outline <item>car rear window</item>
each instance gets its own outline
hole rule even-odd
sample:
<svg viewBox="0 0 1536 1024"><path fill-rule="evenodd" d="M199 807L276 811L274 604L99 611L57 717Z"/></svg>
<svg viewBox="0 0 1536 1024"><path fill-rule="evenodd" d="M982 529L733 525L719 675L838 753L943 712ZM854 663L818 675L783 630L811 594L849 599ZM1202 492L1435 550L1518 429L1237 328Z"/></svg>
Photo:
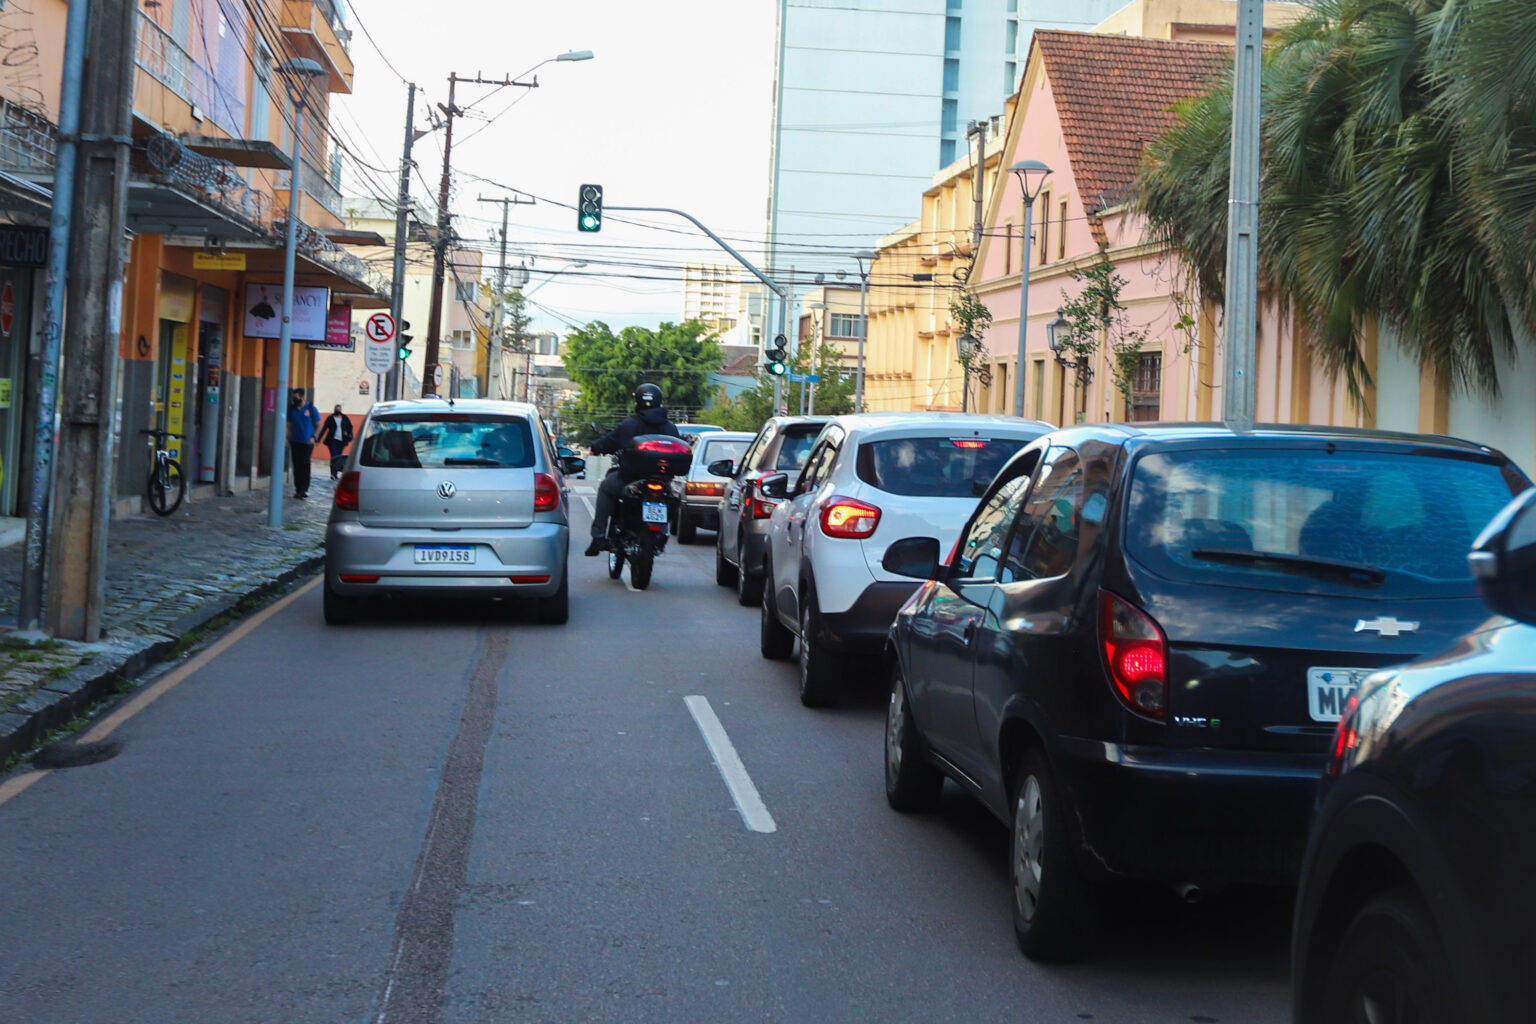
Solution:
<svg viewBox="0 0 1536 1024"><path fill-rule="evenodd" d="M1008 459L1028 442L1021 438L923 437L871 441L860 445L856 469L861 480L885 492L900 495L934 497L974 497L981 492L976 486L989 484Z"/></svg>
<svg viewBox="0 0 1536 1024"><path fill-rule="evenodd" d="M774 470L798 470L802 468L822 428L822 424L814 424L799 428L790 428L786 430L776 459Z"/></svg>
<svg viewBox="0 0 1536 1024"><path fill-rule="evenodd" d="M1128 554L1160 574L1183 579L1241 579L1244 585L1311 590L1367 589L1428 596L1470 593L1473 585L1465 556L1474 538L1519 488L1512 474L1490 462L1412 453L1270 449L1241 451L1199 450L1147 454L1134 464L1124 539Z"/></svg>
<svg viewBox="0 0 1536 1024"><path fill-rule="evenodd" d="M360 464L365 467L413 468L520 468L534 466L535 448L528 421L522 418L443 413L430 415L382 417L371 420L361 442Z"/></svg>
<svg viewBox="0 0 1536 1024"><path fill-rule="evenodd" d="M700 441L702 454L695 464L703 465L723 459L728 459L738 463L746 448L750 444L750 440L710 440L706 437Z"/></svg>

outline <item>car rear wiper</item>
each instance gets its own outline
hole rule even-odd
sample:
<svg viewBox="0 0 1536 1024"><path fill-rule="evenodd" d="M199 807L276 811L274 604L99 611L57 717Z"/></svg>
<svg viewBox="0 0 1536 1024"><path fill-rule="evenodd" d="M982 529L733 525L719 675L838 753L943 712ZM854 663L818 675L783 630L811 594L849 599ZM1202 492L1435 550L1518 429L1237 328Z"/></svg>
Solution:
<svg viewBox="0 0 1536 1024"><path fill-rule="evenodd" d="M448 457L443 460L445 466L475 466L498 467L503 464L498 460L480 457Z"/></svg>
<svg viewBox="0 0 1536 1024"><path fill-rule="evenodd" d="M1386 579L1386 571L1369 565L1286 553L1233 549L1200 548L1190 551L1193 557L1215 561L1248 564L1328 578L1342 578L1368 586L1380 586Z"/></svg>

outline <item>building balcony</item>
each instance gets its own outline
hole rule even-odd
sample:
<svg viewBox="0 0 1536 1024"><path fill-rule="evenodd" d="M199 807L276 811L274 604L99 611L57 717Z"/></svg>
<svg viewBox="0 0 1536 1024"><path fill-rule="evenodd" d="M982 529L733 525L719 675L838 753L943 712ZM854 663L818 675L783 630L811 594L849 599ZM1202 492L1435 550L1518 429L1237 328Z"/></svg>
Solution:
<svg viewBox="0 0 1536 1024"><path fill-rule="evenodd" d="M346 217L343 199L339 190L329 179L328 175L320 168L308 160L304 160L301 180L304 193L315 199L321 206L341 220L345 221ZM290 174L286 171L277 173L274 185L275 189L286 193L290 187Z"/></svg>
<svg viewBox="0 0 1536 1024"><path fill-rule="evenodd" d="M329 0L282 0L280 12L280 28L299 56L319 61L330 73L328 92L351 94L354 74L353 64L349 54L350 33L343 25L336 6Z"/></svg>
<svg viewBox="0 0 1536 1024"><path fill-rule="evenodd" d="M137 18L135 64L150 78L158 82L192 108L193 117L199 120L208 120L233 138L243 135L246 110L245 100L218 79L210 69L200 64L162 27L141 12Z"/></svg>
<svg viewBox="0 0 1536 1024"><path fill-rule="evenodd" d="M137 141L133 150L128 200L128 226L134 233L179 236L199 236L226 241L252 241L269 238L269 197L253 188L233 164L193 152L174 137L161 134Z"/></svg>

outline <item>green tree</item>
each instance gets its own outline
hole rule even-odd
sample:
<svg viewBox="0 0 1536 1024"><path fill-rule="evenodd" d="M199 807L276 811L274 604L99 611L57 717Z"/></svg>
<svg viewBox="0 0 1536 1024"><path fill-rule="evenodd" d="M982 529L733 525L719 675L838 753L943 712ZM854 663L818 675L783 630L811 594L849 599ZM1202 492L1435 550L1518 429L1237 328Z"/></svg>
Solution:
<svg viewBox="0 0 1536 1024"><path fill-rule="evenodd" d="M1122 396L1128 410L1132 402L1132 387L1139 354L1148 336L1148 330L1130 325L1120 294L1127 281L1117 273L1115 264L1102 251L1097 263L1069 272L1069 278L1083 286L1075 297L1062 290L1063 302L1060 314L1068 326L1064 337L1058 337L1062 354L1075 364L1077 377L1085 386L1092 376L1091 359L1102 343L1107 345L1110 353L1109 368L1113 383Z"/></svg>
<svg viewBox="0 0 1536 1024"><path fill-rule="evenodd" d="M813 388L816 415L836 415L854 412L856 373L843 365L841 353L831 345L823 344L816 350L813 361L810 345L803 345L791 364L792 372L798 376L812 371L819 379ZM720 398L707 410L710 421L732 430L757 431L774 412L772 402L774 376L760 371L755 386L733 398ZM810 390L811 385L793 382L787 376L779 379L783 382L783 407L791 414L798 414L802 401L802 392Z"/></svg>
<svg viewBox="0 0 1536 1024"><path fill-rule="evenodd" d="M1356 398L1370 381L1361 343L1364 329L1380 321L1394 326L1410 351L1454 386L1496 396L1496 356L1514 352L1519 328L1536 331L1536 288L1531 253L1536 250L1536 92L1536 5L1523 0L1314 0L1307 15L1280 33L1266 55L1263 90L1260 260L1265 290L1301 321L1325 368L1344 377ZM1230 79L1207 96L1183 105L1179 124L1149 147L1132 199L1157 237L1177 249L1207 296L1221 300L1225 258L1231 103Z"/></svg>
<svg viewBox="0 0 1536 1024"><path fill-rule="evenodd" d="M615 334L606 324L596 321L568 335L561 355L569 378L580 387L580 395L569 410L567 422L569 435L584 444L605 433L633 410L632 391L642 383L654 383L662 389L668 409L678 421L697 419L697 412L712 395L708 374L720 367L723 357L717 336L697 320L679 324L664 322L655 329L628 326Z"/></svg>

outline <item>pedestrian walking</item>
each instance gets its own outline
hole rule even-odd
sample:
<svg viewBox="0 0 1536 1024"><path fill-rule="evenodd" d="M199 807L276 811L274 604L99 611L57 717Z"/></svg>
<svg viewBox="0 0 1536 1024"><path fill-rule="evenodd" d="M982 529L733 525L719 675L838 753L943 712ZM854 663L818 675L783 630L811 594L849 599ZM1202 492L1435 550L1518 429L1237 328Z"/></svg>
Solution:
<svg viewBox="0 0 1536 1024"><path fill-rule="evenodd" d="M320 423L320 415L312 402L308 401L304 388L295 388L292 392L287 417L288 424L287 431L294 479L295 499L302 500L306 498L310 483L312 452L317 429ZM280 481L275 481L273 486L281 486Z"/></svg>
<svg viewBox="0 0 1536 1024"><path fill-rule="evenodd" d="M320 429L319 440L326 445L330 453L330 473L332 481L337 479L343 465L343 451L353 438L353 428L349 419L342 411L342 407L339 403L334 406L333 414L326 418Z"/></svg>

